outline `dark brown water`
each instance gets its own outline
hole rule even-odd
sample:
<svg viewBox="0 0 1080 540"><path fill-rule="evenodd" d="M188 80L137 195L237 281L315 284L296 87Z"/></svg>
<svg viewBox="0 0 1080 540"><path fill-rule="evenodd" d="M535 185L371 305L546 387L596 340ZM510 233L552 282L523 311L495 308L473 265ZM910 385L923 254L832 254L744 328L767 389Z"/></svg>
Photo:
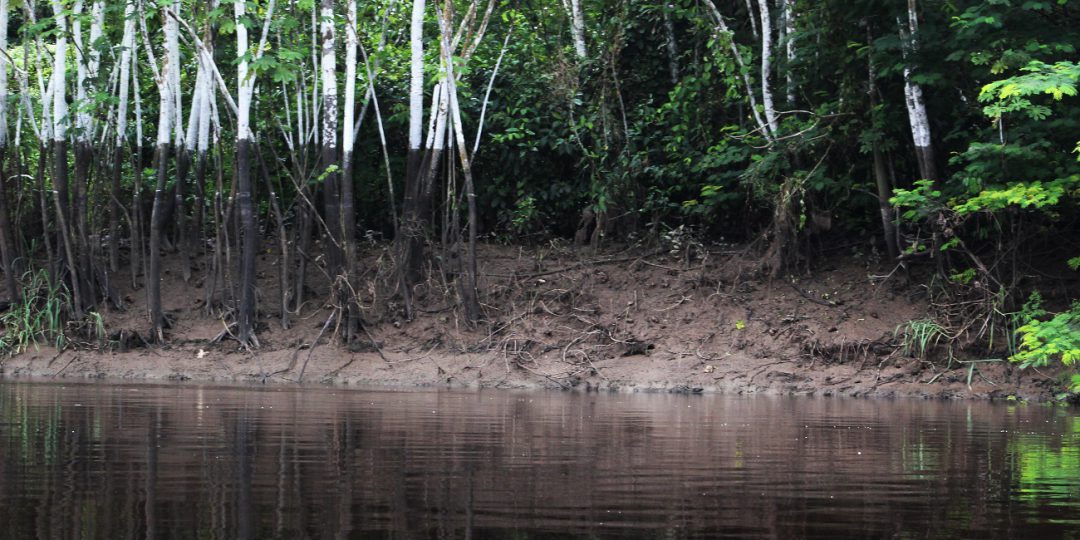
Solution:
<svg viewBox="0 0 1080 540"><path fill-rule="evenodd" d="M1080 418L1075 410L1034 405L703 396L480 392L408 392L281 388L1 383L0 388L0 538L353 538L774 537L1080 537Z"/></svg>

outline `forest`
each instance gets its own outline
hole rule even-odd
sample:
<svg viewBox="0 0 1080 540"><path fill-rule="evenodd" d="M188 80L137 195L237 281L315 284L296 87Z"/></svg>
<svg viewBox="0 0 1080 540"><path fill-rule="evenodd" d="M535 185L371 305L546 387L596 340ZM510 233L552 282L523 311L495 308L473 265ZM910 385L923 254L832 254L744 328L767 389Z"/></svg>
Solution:
<svg viewBox="0 0 1080 540"><path fill-rule="evenodd" d="M433 313L492 338L522 319L499 306L508 293L485 257L527 249L574 254L574 268L661 253L687 268L701 260L738 257L748 274L784 284L854 250L874 258L892 284L920 291L927 309L896 328L894 345L914 355L1006 359L1024 367L1071 366L1080 359L1080 101L1080 6L1070 0L824 0L411 0L113 0L0 0L0 262L4 275L1 348L10 356L42 344L65 348L125 341L108 321L124 312L144 345L158 348L176 340L177 296L163 293L163 284L180 283L180 297L220 330L215 340L257 353L274 331L304 324L343 347L377 342L372 330ZM533 270L512 278L538 279L559 269L536 256ZM592 323L588 332L633 349L633 344ZM579 340L552 346L565 362Z"/></svg>

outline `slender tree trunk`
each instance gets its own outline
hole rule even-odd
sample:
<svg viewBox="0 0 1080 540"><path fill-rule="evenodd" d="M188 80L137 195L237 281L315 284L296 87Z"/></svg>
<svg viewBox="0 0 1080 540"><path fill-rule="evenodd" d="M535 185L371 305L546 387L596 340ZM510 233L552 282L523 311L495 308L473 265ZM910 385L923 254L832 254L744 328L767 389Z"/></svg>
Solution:
<svg viewBox="0 0 1080 540"><path fill-rule="evenodd" d="M755 92L752 85L748 70L734 40L734 33L730 31L723 16L712 0L703 0L705 4L717 25L717 30L727 42L732 55L738 66L750 106L750 110L757 129L765 139L771 142L774 134L771 130L771 124L764 120L758 110L758 104ZM752 9L749 13L751 22L755 21ZM749 8L751 0L747 0Z"/></svg>
<svg viewBox="0 0 1080 540"><path fill-rule="evenodd" d="M342 299L346 307L346 315L343 336L346 341L355 339L360 322L360 309L356 299L356 267L355 216L353 178L353 129L355 109L357 49L358 44L356 0L349 0L347 4L346 40L345 90L342 137L342 151L341 206L345 285L342 289Z"/></svg>
<svg viewBox="0 0 1080 540"><path fill-rule="evenodd" d="M331 275L335 280L340 275L342 266L340 197L339 174L339 158L337 144L337 119L338 115L336 70L334 21L333 0L322 0L321 8L321 50L320 67L322 91L322 117L321 160L325 177L324 184L324 203L328 242L326 242L327 258Z"/></svg>
<svg viewBox="0 0 1080 540"><path fill-rule="evenodd" d="M892 194L892 187L884 154L879 141L875 139L872 150L874 173L884 237L888 254L891 260L895 260L899 255L894 211L890 201ZM878 91L876 83L876 70L873 55L868 53L868 91L871 119L876 130L878 123L875 118L878 106ZM872 44L872 37L868 27L867 42Z"/></svg>
<svg viewBox="0 0 1080 540"><path fill-rule="evenodd" d="M754 14L755 11L753 5L754 0L745 0L746 7L752 30L752 34L755 39L759 39L760 36Z"/></svg>
<svg viewBox="0 0 1080 540"><path fill-rule="evenodd" d="M159 343L164 343L164 331L166 324L163 312L160 292L161 278L161 245L164 196L163 195L166 186L168 162L170 155L170 146L168 138L164 141L158 140L155 156L155 165L157 174L150 221L149 262L149 269L147 279L148 309L151 321L153 338Z"/></svg>
<svg viewBox="0 0 1080 540"><path fill-rule="evenodd" d="M673 8L673 4L667 4L662 10L663 22L665 33L665 39L668 56L668 64L671 83L674 85L678 84L679 78L679 56L678 47L674 25L670 12Z"/></svg>
<svg viewBox="0 0 1080 540"><path fill-rule="evenodd" d="M8 196L6 161L6 141L0 144L0 261L2 261L5 280L5 286L9 301L14 303L18 299L19 290L17 282L17 270L14 261L14 250L12 242L12 235ZM6 111L1 111L0 116L0 137L6 136ZM0 72L6 73L1 62L0 64Z"/></svg>
<svg viewBox="0 0 1080 540"><path fill-rule="evenodd" d="M467 243L468 250L466 255L464 279L459 279L459 288L467 321L474 323L480 320L482 316L478 295L476 248L477 226L476 200L472 171L463 129L458 101L452 57L450 55L451 47L448 33L450 0L446 0L447 4L444 16L447 20L442 21L441 30L443 61L446 64L450 114L463 174L465 178L465 193L468 209L469 229Z"/></svg>
<svg viewBox="0 0 1080 540"><path fill-rule="evenodd" d="M933 146L928 116L921 86L912 79L913 56L918 50L918 25L916 0L907 0L907 25L898 19L904 62L903 70L905 99L921 179L938 180L938 174L936 168L936 158Z"/></svg>
<svg viewBox="0 0 1080 540"><path fill-rule="evenodd" d="M587 59L587 50L585 38L585 28L584 13L581 4L581 0L570 0L571 30L575 53L579 61L583 61Z"/></svg>
<svg viewBox="0 0 1080 540"><path fill-rule="evenodd" d="M277 228L279 255L279 294L281 314L280 320L283 329L290 328L290 312L289 301L292 293L289 282L289 262L288 235L285 223L285 219L270 177L270 172L267 167L260 146L255 146L265 187L270 199L271 209L274 215Z"/></svg>
<svg viewBox="0 0 1080 540"><path fill-rule="evenodd" d="M68 24L62 3L57 0L52 1L57 29L57 35L53 57L54 61L52 77L52 95L53 175L53 187L57 197L56 205L65 222L69 222L67 218L69 205L68 167L67 158L67 126L68 108L66 92L66 69Z"/></svg>
<svg viewBox="0 0 1080 540"><path fill-rule="evenodd" d="M150 221L149 272L147 278L148 308L152 329L152 337L160 343L165 342L164 330L167 324L163 311L161 297L161 246L165 209L165 193L167 182L167 172L171 150L172 126L175 119L174 108L177 100L172 93L180 91L173 86L174 78L171 72L179 69L171 52L176 46L178 39L177 20L166 15L164 19L164 37L166 53L156 81L159 87L160 100L155 164L157 176ZM179 13L179 0L174 0L170 7L174 12Z"/></svg>
<svg viewBox="0 0 1080 540"><path fill-rule="evenodd" d="M46 268L53 269L58 255L53 245L49 215L51 214L47 191L45 185L46 164L49 160L47 156L51 156L51 144L44 140L39 143L39 157L35 174L35 188L38 194L38 203L47 259Z"/></svg>
<svg viewBox="0 0 1080 540"><path fill-rule="evenodd" d="M761 72L760 74L765 118L774 137L778 132L778 122L771 89L769 81L771 73L772 41L772 28L768 0L759 0L758 4L760 13L762 50L761 55Z"/></svg>
<svg viewBox="0 0 1080 540"><path fill-rule="evenodd" d="M425 0L414 0L410 33L411 54L410 63L410 75L408 150L402 210L402 218L399 231L400 237L396 241L400 250L401 287L409 287L419 279L421 273L423 253L423 229L420 216L419 201L422 189L420 185L421 156L421 142L423 118L423 92L424 88L423 67L424 58L423 45L423 24L425 9Z"/></svg>
<svg viewBox="0 0 1080 540"><path fill-rule="evenodd" d="M8 59L6 55L0 55L0 262L3 266L6 288L9 301L13 303L18 299L18 288L12 241L12 234L8 198L6 160L8 141ZM0 50L7 51L8 10L8 0L0 0Z"/></svg>
<svg viewBox="0 0 1080 540"><path fill-rule="evenodd" d="M238 325L237 337L243 346L257 346L258 342L255 336L256 289L255 258L258 246L250 169L251 135L249 114L254 88L254 75L249 73L249 65L245 56L249 51L247 29L242 22L245 17L245 3L239 2L233 4L236 23L237 51L239 59L237 70L238 106L236 152L236 203L239 210L241 249L240 274L240 298L237 317Z"/></svg>
<svg viewBox="0 0 1080 540"><path fill-rule="evenodd" d="M795 103L795 88L793 78L793 69L796 58L795 25L796 15L795 4L795 0L782 0L784 24L783 28L785 37L784 41L786 60L784 72L785 74L787 103L789 107L793 107Z"/></svg>

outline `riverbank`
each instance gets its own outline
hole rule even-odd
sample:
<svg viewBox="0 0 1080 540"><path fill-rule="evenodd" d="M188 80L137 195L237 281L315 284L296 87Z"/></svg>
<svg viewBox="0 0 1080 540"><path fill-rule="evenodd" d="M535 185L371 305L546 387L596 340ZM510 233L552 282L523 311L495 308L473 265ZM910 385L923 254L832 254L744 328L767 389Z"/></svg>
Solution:
<svg viewBox="0 0 1080 540"><path fill-rule="evenodd" d="M757 275L734 248L719 246L695 252L622 252L584 256L569 251L485 246L481 253L487 322L469 329L453 309L450 295L430 282L416 289L417 317L407 322L394 306L372 300L366 316L369 340L340 346L332 326L324 328L332 309L311 306L283 330L272 307L274 271L261 276L270 297L262 299L261 347L254 352L240 349L229 339L213 342L225 325L204 313L203 282L184 283L175 267L166 274L162 292L173 323L166 346L145 346L137 335L146 333L139 288L126 291L128 309L101 313L110 341L94 350L33 349L0 361L0 376L11 378L150 380L490 388L538 388L633 392L705 392L848 396L1048 400L1061 386L1056 373L1017 369L1006 362L934 361L905 356L895 330L908 321L926 316L927 305L923 289L906 285L873 257L848 249L808 275L770 280ZM381 252L374 248L364 262L376 269ZM276 262L267 256L260 263L271 269Z"/></svg>

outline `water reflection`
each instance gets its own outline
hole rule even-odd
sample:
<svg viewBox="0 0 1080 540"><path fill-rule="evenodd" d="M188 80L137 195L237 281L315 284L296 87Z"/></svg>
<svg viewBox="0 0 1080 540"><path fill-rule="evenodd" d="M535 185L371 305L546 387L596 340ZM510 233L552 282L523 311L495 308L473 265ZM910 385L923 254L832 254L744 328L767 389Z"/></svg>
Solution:
<svg viewBox="0 0 1080 540"><path fill-rule="evenodd" d="M642 396L487 392L367 392L326 389L6 384L0 392L0 538L291 538L298 537L473 538L616 537L661 538L736 536L805 537L863 536L1064 537L1080 535L1080 419L1071 411L1045 407L960 403L646 395Z"/></svg>

